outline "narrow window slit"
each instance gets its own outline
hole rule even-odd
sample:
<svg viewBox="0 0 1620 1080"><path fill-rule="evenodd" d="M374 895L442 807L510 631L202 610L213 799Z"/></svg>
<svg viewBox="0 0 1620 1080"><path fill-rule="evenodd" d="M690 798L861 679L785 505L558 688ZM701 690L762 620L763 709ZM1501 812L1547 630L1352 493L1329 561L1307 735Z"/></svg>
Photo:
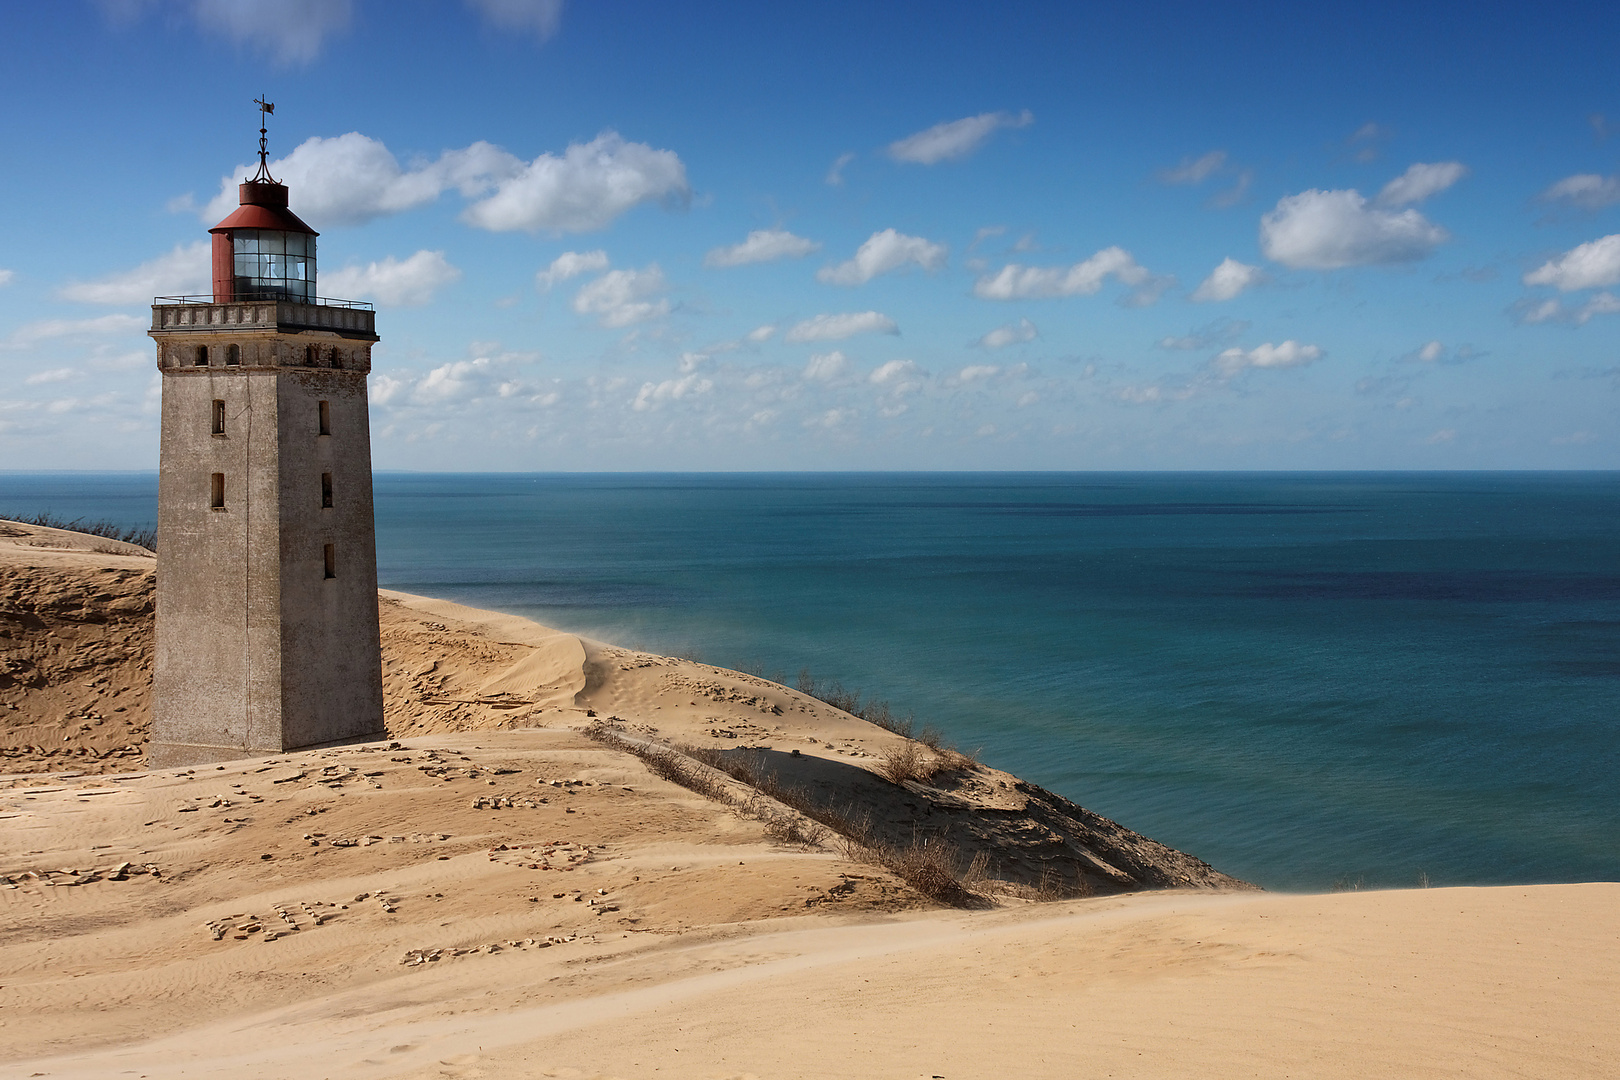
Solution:
<svg viewBox="0 0 1620 1080"><path fill-rule="evenodd" d="M329 401L323 400L319 402L318 416L319 422L318 434L323 435L331 435L331 429L330 410Z"/></svg>
<svg viewBox="0 0 1620 1080"><path fill-rule="evenodd" d="M335 567L335 544L328 543L324 545L324 576L327 580L336 578Z"/></svg>
<svg viewBox="0 0 1620 1080"><path fill-rule="evenodd" d="M225 509L225 473L213 473L211 477L211 509L220 510Z"/></svg>
<svg viewBox="0 0 1620 1080"><path fill-rule="evenodd" d="M321 508L333 508L333 490L332 473L325 472L321 474Z"/></svg>
<svg viewBox="0 0 1620 1080"><path fill-rule="evenodd" d="M216 398L213 402L212 415L212 434L217 435L225 434L226 413L225 408L225 401Z"/></svg>

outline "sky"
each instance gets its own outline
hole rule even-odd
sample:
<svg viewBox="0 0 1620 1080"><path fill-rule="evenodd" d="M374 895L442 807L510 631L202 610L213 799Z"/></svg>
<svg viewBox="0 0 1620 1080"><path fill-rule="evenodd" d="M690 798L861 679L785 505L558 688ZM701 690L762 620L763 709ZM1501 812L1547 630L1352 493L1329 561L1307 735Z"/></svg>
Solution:
<svg viewBox="0 0 1620 1080"><path fill-rule="evenodd" d="M379 335L370 385L375 468L474 471L716 470L1609 469L1620 467L1620 5L1434 4L952 3L683 4L593 0L0 0L0 469L155 469L160 388L148 327L153 296L207 291L207 229L228 213L257 153L258 96L270 99L270 166L319 238L319 293L375 303Z"/></svg>

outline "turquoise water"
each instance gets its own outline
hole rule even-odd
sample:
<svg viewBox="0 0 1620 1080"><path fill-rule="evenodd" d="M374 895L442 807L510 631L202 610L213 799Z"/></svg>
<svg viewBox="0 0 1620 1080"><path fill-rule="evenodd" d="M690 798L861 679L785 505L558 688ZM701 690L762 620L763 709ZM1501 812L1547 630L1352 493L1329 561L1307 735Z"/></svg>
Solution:
<svg viewBox="0 0 1620 1080"><path fill-rule="evenodd" d="M376 483L381 584L512 612L606 640L787 676L807 668L939 725L956 744L1230 872L1275 889L1317 889L1358 881L1368 886L1620 879L1620 474L1297 474L499 475L379 474ZM0 511L47 509L140 523L154 517L155 477L0 474Z"/></svg>

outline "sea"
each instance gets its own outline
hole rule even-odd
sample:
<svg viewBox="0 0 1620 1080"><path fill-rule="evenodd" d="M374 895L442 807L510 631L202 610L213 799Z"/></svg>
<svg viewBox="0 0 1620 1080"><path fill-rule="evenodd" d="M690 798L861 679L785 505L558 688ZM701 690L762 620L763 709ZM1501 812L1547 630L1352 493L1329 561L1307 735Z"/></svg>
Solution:
<svg viewBox="0 0 1620 1080"><path fill-rule="evenodd" d="M1287 473L433 474L378 472L375 481L380 584L516 614L601 640L795 681L804 673L937 727L955 746L1264 888L1284 891L1620 880L1620 473ZM155 523L156 474L0 473L0 517L40 512L146 526Z"/></svg>

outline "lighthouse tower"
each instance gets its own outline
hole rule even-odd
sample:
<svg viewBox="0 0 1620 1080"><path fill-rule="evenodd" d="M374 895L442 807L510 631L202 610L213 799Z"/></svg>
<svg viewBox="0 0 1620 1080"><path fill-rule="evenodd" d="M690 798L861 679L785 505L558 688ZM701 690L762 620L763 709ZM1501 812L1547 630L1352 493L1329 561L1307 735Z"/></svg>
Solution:
<svg viewBox="0 0 1620 1080"><path fill-rule="evenodd" d="M288 209L288 188L270 177L262 123L258 172L240 185L240 207L212 229L212 296L156 297L152 325L162 383L155 673L149 764L164 767L260 755L383 733L373 502L366 381L376 335L371 305L317 297L316 233Z"/></svg>

